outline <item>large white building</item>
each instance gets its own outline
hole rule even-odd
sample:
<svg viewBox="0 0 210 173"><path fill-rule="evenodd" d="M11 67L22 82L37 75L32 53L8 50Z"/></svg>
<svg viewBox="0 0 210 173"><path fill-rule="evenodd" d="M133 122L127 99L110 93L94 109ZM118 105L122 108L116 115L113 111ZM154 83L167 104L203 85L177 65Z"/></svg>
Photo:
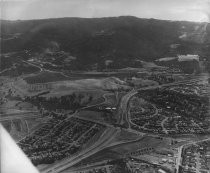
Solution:
<svg viewBox="0 0 210 173"><path fill-rule="evenodd" d="M190 61L194 60L199 61L199 55L192 55L189 54L185 55L178 55L178 61Z"/></svg>

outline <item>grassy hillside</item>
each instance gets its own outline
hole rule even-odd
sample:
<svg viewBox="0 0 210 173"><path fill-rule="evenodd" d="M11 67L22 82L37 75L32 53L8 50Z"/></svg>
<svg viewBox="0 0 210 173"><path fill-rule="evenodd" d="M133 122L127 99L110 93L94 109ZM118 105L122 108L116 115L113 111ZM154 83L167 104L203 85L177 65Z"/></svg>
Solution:
<svg viewBox="0 0 210 173"><path fill-rule="evenodd" d="M181 22L164 21L152 19L142 19L134 17L126 16L124 17L102 18L83 19L85 18L72 18L50 19L40 20L18 21L1 21L2 25L1 24L2 31L1 38L2 52L9 52L25 50L29 50L33 52L54 52L62 50L69 53L76 58L74 65L77 69L90 68L93 64L97 63L101 68L105 68L105 61L109 60L112 63L108 64L113 68L119 68L129 66L137 66L136 61L138 59L149 61L166 56L173 56L179 54L198 54L209 57L210 53L210 25L203 23Z"/></svg>

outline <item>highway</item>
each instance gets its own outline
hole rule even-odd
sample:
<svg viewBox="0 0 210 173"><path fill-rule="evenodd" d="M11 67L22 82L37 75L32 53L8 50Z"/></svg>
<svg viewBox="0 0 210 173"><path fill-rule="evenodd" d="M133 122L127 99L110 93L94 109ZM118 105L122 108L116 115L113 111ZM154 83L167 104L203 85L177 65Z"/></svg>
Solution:
<svg viewBox="0 0 210 173"><path fill-rule="evenodd" d="M138 91L134 90L133 90L129 92L122 98L120 105L119 109L120 107L119 113L121 114L120 119L118 123L122 125L122 123L123 125L126 121L128 124L130 128L130 126L128 119L127 112L128 107L128 103L131 97L138 93Z"/></svg>
<svg viewBox="0 0 210 173"><path fill-rule="evenodd" d="M41 172L44 173L58 173L67 169L83 160L107 147L116 136L118 134L119 130L110 126L105 125L107 126L107 128L98 140L90 147L85 149L79 153L69 158L67 158L56 163L48 166L47 167L42 169ZM128 105L130 98L139 92L140 92L144 90L153 89L170 86L172 86L189 83L196 83L200 81L201 81L200 75L197 79L185 80L178 82L167 84L149 87L145 87L137 90L134 89L132 90L122 97L121 101L119 105L118 113L117 113L119 118L118 120L118 124L122 125L126 123L128 124L128 128L130 129L130 126L129 119L127 111L128 111ZM25 113L20 113L4 117L1 116L0 121L4 121L18 119L36 118L38 116L37 112L23 112ZM26 61L22 61L36 67L40 69L40 73L42 71L56 72L54 71L47 70L35 64ZM184 145L179 148L179 153L177 161L177 167L178 169L181 162L181 152ZM13 81L10 86L12 89L17 90L24 95L23 91L18 90ZM66 75L61 72L57 72L55 73L60 73L64 75L65 76ZM107 101L105 96L104 94L105 101ZM94 106L99 105L102 103L94 105ZM28 114L33 114L31 115Z"/></svg>
<svg viewBox="0 0 210 173"><path fill-rule="evenodd" d="M77 163L90 156L107 147L110 143L116 136L118 134L119 130L111 126L110 124L108 127L107 124L103 124L107 126L107 129L105 131L101 136L96 142L95 144L94 144L90 147L82 151L78 154L69 158L67 158L58 163L56 163L45 168L41 170L39 170L43 173L57 173L69 168ZM130 97L126 99L123 99L125 103L128 101ZM102 96L105 98L105 103L107 100L105 97L106 95ZM121 117L119 121L123 121ZM88 106L84 108L82 109L88 108ZM98 105L99 104L94 105L94 106ZM90 121L93 121L91 120L87 119ZM102 104L101 102L99 105ZM130 95L131 94L127 95L130 96ZM127 104L127 103L124 104L128 105ZM92 107L93 105L92 106L89 107ZM78 118L80 118L79 116ZM82 119L84 119L83 117ZM97 121L96 123L98 123ZM121 112L121 109L120 110Z"/></svg>
<svg viewBox="0 0 210 173"><path fill-rule="evenodd" d="M127 128L130 128L130 124L128 118L129 118L128 115L127 110L128 112L128 103L131 97L140 92L141 91L150 89L154 89L164 87L180 85L180 84L195 83L202 81L203 79L198 78L198 79L185 80L177 82L166 84L154 86L152 86L141 88L136 90L134 89L127 93L121 100L120 107L119 105L120 111L119 109L119 114L121 114L119 122L119 124L123 125L121 124L127 123L129 127Z"/></svg>
<svg viewBox="0 0 210 173"><path fill-rule="evenodd" d="M58 173L67 169L88 157L107 147L110 143L115 137L118 133L119 131L116 129L109 126L97 141L90 147L73 156L69 158L67 158L61 161L46 167L42 169L41 170L42 173ZM122 125L126 122L129 124L127 112L128 107L128 103L131 97L143 90L159 88L160 87L172 86L181 84L185 84L189 82L191 82L189 83L201 81L197 79L193 80L187 80L179 82L161 85L151 87L147 87L136 90L132 90L125 95L121 100L118 111L118 114L120 118L118 119L118 123Z"/></svg>
<svg viewBox="0 0 210 173"><path fill-rule="evenodd" d="M107 147L110 142L114 139L118 132L116 129L109 126L107 129L96 143L90 147L82 151L78 154L69 158L67 158L59 162L49 166L41 170L42 173L58 173L67 169L86 158L90 156ZM188 83L196 82L201 81L197 79L195 80L189 80L173 83L156 86L152 87L148 87L142 88L138 90L134 90L134 89L126 94L121 100L120 105L118 111L119 118L118 123L122 125L123 124L126 122L129 124L127 113L128 105L128 103L131 97L138 93L140 91L149 89L153 89L161 87L171 86Z"/></svg>
<svg viewBox="0 0 210 173"><path fill-rule="evenodd" d="M41 170L42 173L58 173L74 165L84 159L92 155L105 148L115 137L118 132L119 131L114 128L108 128L98 140L94 145L84 150L77 155L70 158L65 159L59 163L55 164Z"/></svg>
<svg viewBox="0 0 210 173"><path fill-rule="evenodd" d="M117 129L109 127L107 127L107 129L97 142L92 146L81 152L76 156L62 160L61 162L50 166L41 170L42 173L58 173L74 165L84 159L90 156L107 147L109 143L113 140L119 131ZM118 121L119 124L123 124L124 122L124 118L127 119L127 110L128 102L132 96L138 93L138 91L134 90L132 90L124 96L121 100L119 108L118 113L120 116L119 120Z"/></svg>

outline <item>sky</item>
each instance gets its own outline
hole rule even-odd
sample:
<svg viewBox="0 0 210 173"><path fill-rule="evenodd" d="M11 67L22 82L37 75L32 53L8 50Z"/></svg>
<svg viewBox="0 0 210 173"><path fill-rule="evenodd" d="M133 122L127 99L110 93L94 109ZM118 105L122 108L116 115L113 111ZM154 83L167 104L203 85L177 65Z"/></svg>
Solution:
<svg viewBox="0 0 210 173"><path fill-rule="evenodd" d="M98 17L129 16L135 16L141 18L153 18L167 20L180 20L202 22L210 22L210 0L1 0L0 4L1 6L1 19L14 20L42 19L49 18L72 17L83 17L87 18Z"/></svg>

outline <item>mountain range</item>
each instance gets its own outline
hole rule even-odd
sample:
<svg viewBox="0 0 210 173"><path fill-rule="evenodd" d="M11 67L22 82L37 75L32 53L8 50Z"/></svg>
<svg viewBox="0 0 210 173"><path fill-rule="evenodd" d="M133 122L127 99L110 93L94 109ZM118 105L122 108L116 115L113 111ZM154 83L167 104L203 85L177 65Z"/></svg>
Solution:
<svg viewBox="0 0 210 173"><path fill-rule="evenodd" d="M208 59L210 56L210 23L201 23L181 21L169 21L153 19L144 19L131 16L122 16L120 17L98 18L63 18L53 19L31 20L21 21L23 20L13 21L1 20L1 53L5 53L29 50L33 54L51 54L62 51L66 52L74 58L74 66L81 68L89 68L96 64L100 66L106 65L106 63L111 64L113 68L120 68L128 66L137 66L139 60L152 61L164 57L169 57L176 56L179 54L197 54Z"/></svg>

